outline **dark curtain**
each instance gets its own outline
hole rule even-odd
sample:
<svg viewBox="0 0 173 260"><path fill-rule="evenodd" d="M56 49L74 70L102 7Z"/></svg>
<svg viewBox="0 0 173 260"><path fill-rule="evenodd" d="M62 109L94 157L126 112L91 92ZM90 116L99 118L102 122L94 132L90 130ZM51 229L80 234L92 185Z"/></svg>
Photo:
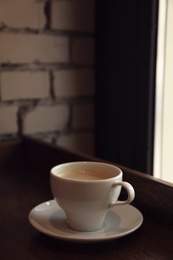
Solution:
<svg viewBox="0 0 173 260"><path fill-rule="evenodd" d="M95 131L96 141L96 156L152 175L153 145L154 119L155 74L156 53L157 33L157 23L158 1L146 0L133 0L129 1L117 0L96 0L96 127Z"/></svg>

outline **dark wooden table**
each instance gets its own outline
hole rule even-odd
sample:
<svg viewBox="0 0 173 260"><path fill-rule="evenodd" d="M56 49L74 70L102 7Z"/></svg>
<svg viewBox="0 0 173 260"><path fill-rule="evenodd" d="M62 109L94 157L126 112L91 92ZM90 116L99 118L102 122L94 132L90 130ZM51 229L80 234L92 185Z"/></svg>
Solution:
<svg viewBox="0 0 173 260"><path fill-rule="evenodd" d="M136 198L132 204L140 210L144 217L144 221L141 227L134 232L121 238L99 243L80 244L53 238L41 233L32 227L28 219L28 215L32 208L45 201L53 199L50 189L49 178L49 172L51 167L57 164L70 161L85 160L100 160L80 153L73 152L38 141L31 138L23 137L22 139L10 141L1 141L0 146L0 260L27 259L69 259L125 259L140 260L144 259L169 260L173 260L173 185L159 181L149 176L118 165L124 171L124 180L128 181L134 186L136 193Z"/></svg>

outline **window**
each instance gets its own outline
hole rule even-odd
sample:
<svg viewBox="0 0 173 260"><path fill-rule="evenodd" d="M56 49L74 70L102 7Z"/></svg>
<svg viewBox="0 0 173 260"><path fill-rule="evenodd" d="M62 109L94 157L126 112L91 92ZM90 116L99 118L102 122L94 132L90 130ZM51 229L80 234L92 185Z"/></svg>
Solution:
<svg viewBox="0 0 173 260"><path fill-rule="evenodd" d="M158 31L157 55L156 76L156 94L155 117L154 154L153 175L158 178L171 182L173 182L173 30L173 0L160 0L159 3Z"/></svg>

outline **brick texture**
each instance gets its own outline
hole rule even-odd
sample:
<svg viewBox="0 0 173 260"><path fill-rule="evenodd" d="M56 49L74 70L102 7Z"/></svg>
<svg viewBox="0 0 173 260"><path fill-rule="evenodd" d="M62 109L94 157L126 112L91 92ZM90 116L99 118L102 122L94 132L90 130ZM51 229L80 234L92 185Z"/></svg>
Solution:
<svg viewBox="0 0 173 260"><path fill-rule="evenodd" d="M51 27L54 29L71 30L78 31L93 32L95 28L94 17L94 0L76 0L56 1L52 0L54 1L51 1L51 11L52 15L51 18Z"/></svg>
<svg viewBox="0 0 173 260"><path fill-rule="evenodd" d="M1 0L0 3L0 22L9 27L16 28L29 28L40 29L44 27L46 23L46 18L44 12L44 8L45 4L44 1L26 0Z"/></svg>
<svg viewBox="0 0 173 260"><path fill-rule="evenodd" d="M24 112L23 117L23 123L22 130L23 128L23 133L28 134L43 132L56 131L61 130L66 127L67 124L69 119L69 110L68 106L64 105L58 105L54 106L38 106L33 108L25 114Z"/></svg>
<svg viewBox="0 0 173 260"><path fill-rule="evenodd" d="M0 62L5 63L19 63L42 62L67 62L69 58L68 37L50 35L28 34L4 33L0 33Z"/></svg>
<svg viewBox="0 0 173 260"><path fill-rule="evenodd" d="M9 138L23 134L31 135L36 138L40 138L45 141L54 143L89 153L93 153L94 147L94 120L95 80L95 52L95 34L95 0L0 0L0 139Z"/></svg>
<svg viewBox="0 0 173 260"><path fill-rule="evenodd" d="M0 74L1 96L1 100L5 101L8 100L27 99L31 99L48 98L49 96L49 76L48 72L29 72L13 71L9 71L7 72L3 72Z"/></svg>
<svg viewBox="0 0 173 260"><path fill-rule="evenodd" d="M94 70L92 69L72 69L68 70L64 70L56 71L54 73L54 90L56 97L69 97L88 96L92 96L94 95L95 87L95 83Z"/></svg>
<svg viewBox="0 0 173 260"><path fill-rule="evenodd" d="M0 134L16 134L18 130L17 119L17 115L18 107L14 105L9 105L11 106L0 106Z"/></svg>

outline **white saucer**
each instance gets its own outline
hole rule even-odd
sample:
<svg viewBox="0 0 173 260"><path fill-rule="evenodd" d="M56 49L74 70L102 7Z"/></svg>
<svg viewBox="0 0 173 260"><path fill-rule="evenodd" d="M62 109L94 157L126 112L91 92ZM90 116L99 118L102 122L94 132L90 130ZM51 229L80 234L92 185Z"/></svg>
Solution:
<svg viewBox="0 0 173 260"><path fill-rule="evenodd" d="M29 215L29 220L33 227L45 234L56 238L76 242L96 242L114 239L122 237L127 235L131 233L140 227L143 221L143 217L140 211L131 205L117 206L108 211L103 228L97 231L91 232L80 232L73 230L69 228L66 222L66 217L64 211L58 206L54 200L50 200L39 205L32 209Z"/></svg>

